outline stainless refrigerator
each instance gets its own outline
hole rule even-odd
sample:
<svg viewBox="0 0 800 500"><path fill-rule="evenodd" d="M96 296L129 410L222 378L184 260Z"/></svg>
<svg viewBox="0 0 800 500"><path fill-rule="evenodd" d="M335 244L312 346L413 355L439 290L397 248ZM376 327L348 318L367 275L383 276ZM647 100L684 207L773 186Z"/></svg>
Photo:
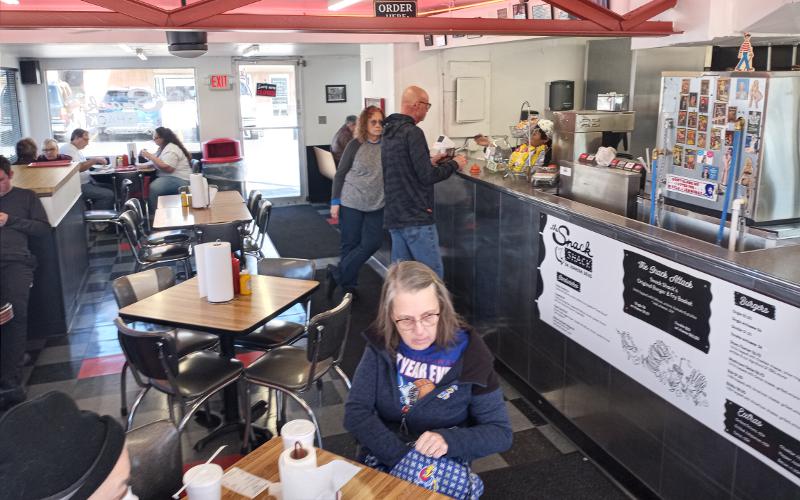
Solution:
<svg viewBox="0 0 800 500"><path fill-rule="evenodd" d="M751 225L766 225L800 220L800 74L796 72L663 72L657 144L666 153L659 162L660 178L666 177L665 196L670 203L698 211L717 215L723 212L726 203L736 198L748 198L744 215ZM738 118L744 118L744 126L739 135L734 132Z"/></svg>

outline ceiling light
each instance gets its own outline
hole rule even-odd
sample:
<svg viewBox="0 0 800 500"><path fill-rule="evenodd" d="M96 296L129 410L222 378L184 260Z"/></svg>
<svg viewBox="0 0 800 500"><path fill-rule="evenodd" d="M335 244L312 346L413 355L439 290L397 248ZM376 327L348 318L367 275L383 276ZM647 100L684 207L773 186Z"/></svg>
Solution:
<svg viewBox="0 0 800 500"><path fill-rule="evenodd" d="M19 0L0 0L1 3L12 5L17 5L19 4Z"/></svg>
<svg viewBox="0 0 800 500"><path fill-rule="evenodd" d="M143 49L139 48L137 48L136 51L136 55L140 60L145 61L148 59L146 55L144 53Z"/></svg>
<svg viewBox="0 0 800 500"><path fill-rule="evenodd" d="M345 8L355 4L362 0L328 0L328 11L337 11Z"/></svg>
<svg viewBox="0 0 800 500"><path fill-rule="evenodd" d="M247 56L254 53L258 52L260 48L258 44L252 44L244 49L242 52L242 56Z"/></svg>
<svg viewBox="0 0 800 500"><path fill-rule="evenodd" d="M126 52L132 54L136 54L135 50L128 45L124 43L120 43L118 44L117 44L119 48Z"/></svg>

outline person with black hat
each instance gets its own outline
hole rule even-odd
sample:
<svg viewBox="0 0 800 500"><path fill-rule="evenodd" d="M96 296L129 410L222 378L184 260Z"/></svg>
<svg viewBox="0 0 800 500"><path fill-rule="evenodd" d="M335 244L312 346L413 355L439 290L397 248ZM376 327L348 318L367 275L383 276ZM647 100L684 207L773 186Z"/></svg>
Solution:
<svg viewBox="0 0 800 500"><path fill-rule="evenodd" d="M129 490L130 462L125 443L125 433L121 425L111 416L100 416L92 412L79 410L74 401L64 393L53 391L18 405L0 417L0 485L3 499L49 499L132 500L138 498Z"/></svg>

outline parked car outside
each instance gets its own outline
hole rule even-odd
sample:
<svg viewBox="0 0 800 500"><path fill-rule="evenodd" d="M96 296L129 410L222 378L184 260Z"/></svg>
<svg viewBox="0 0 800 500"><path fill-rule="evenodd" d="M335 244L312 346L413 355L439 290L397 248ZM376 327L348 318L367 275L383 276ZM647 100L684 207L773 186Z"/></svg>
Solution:
<svg viewBox="0 0 800 500"><path fill-rule="evenodd" d="M239 83L240 91L240 99L241 115L244 139L256 138L260 136L260 131L248 129L255 129L257 125L257 109L255 97L249 85L241 79Z"/></svg>
<svg viewBox="0 0 800 500"><path fill-rule="evenodd" d="M90 128L103 140L109 140L116 136L142 136L151 137L156 128L162 126L162 114L163 100L157 96L152 90L144 88L121 88L107 90L96 112L89 116Z"/></svg>
<svg viewBox="0 0 800 500"><path fill-rule="evenodd" d="M66 141L68 114L67 109L63 98L56 84L48 84L48 100L50 112L51 133L53 138L57 141L62 142Z"/></svg>

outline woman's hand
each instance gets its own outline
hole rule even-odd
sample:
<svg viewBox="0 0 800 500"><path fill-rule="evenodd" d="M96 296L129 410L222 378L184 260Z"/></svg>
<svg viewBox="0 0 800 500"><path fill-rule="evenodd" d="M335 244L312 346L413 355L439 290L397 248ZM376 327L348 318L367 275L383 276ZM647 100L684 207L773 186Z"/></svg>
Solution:
<svg viewBox="0 0 800 500"><path fill-rule="evenodd" d="M153 161L154 155L151 153L146 149L142 149L139 155L145 158L149 161Z"/></svg>
<svg viewBox="0 0 800 500"><path fill-rule="evenodd" d="M338 220L339 216L339 212L340 206L338 205L332 205L330 209L330 214L332 219L337 220Z"/></svg>
<svg viewBox="0 0 800 500"><path fill-rule="evenodd" d="M434 458L439 458L445 455L448 450L448 445L444 438L438 433L427 431L418 438L415 444L415 450L426 456Z"/></svg>

